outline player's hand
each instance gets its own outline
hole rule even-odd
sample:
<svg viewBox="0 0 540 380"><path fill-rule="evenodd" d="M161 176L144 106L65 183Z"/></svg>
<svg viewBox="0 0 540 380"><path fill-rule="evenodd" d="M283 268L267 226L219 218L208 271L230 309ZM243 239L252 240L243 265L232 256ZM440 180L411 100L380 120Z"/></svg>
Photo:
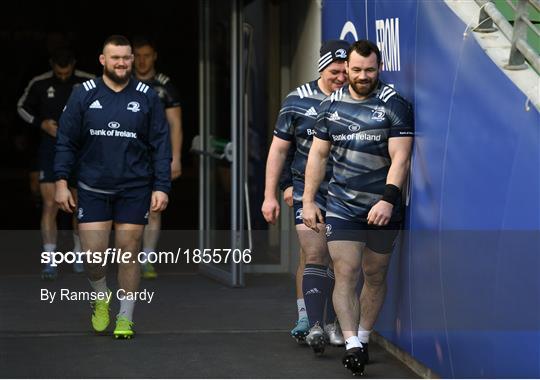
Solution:
<svg viewBox="0 0 540 380"><path fill-rule="evenodd" d="M171 180L174 180L180 177L182 173L182 167L180 159L176 159L174 157L171 163Z"/></svg>
<svg viewBox="0 0 540 380"><path fill-rule="evenodd" d="M71 213L75 210L76 206L73 196L67 185L67 181L63 180L56 181L55 190L55 201L60 209L66 212Z"/></svg>
<svg viewBox="0 0 540 380"><path fill-rule="evenodd" d="M160 191L154 191L152 192L151 201L151 211L156 212L161 212L165 210L168 204L168 197L167 193Z"/></svg>
<svg viewBox="0 0 540 380"><path fill-rule="evenodd" d="M304 202L303 204L302 213L303 223L309 228L318 233L319 232L318 223L324 223L324 219L322 213L317 205L313 202Z"/></svg>
<svg viewBox="0 0 540 380"><path fill-rule="evenodd" d="M41 125L41 129L51 136L56 138L57 133L58 125L56 121L52 119L47 119L42 121Z"/></svg>
<svg viewBox="0 0 540 380"><path fill-rule="evenodd" d="M268 223L275 224L280 212L280 207L278 202L276 198L275 197L273 198L265 198L261 210L263 215L265 219Z"/></svg>
<svg viewBox="0 0 540 380"><path fill-rule="evenodd" d="M384 226L388 224L391 218L392 213L393 209L393 205L391 203L381 200L380 200L371 208L368 214L367 220L368 224L373 224L379 226Z"/></svg>
<svg viewBox="0 0 540 380"><path fill-rule="evenodd" d="M283 198L286 204L290 207L294 206L293 205L293 188L294 187L290 186L286 188L283 193Z"/></svg>

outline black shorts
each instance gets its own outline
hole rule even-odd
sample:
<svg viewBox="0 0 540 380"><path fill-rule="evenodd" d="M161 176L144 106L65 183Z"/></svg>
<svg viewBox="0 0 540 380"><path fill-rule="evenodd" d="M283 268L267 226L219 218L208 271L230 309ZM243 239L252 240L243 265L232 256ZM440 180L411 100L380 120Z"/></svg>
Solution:
<svg viewBox="0 0 540 380"><path fill-rule="evenodd" d="M376 226L367 224L367 222L358 222L341 219L333 217L326 218L327 241L351 241L364 242L369 249L377 253L387 254L392 252L396 242L398 234L401 229L401 223L392 222L385 226Z"/></svg>
<svg viewBox="0 0 540 380"><path fill-rule="evenodd" d="M85 189L78 186L78 199L77 218L80 223L85 223L107 221L111 220L117 223L123 223L145 225L148 223L148 217L150 206L152 189L148 186L127 189L119 191L113 194L106 194Z"/></svg>

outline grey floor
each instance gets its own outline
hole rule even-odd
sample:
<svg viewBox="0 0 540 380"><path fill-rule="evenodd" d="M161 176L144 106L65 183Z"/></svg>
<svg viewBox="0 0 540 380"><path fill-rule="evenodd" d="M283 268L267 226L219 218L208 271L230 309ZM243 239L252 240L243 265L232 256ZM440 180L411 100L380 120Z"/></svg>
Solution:
<svg viewBox="0 0 540 380"><path fill-rule="evenodd" d="M64 287L73 291L89 289L86 280L80 275L65 274L54 283L43 283L35 275L0 276L0 378L144 378L352 378L350 374L340 363L344 348L328 348L323 357L315 357L308 347L298 345L287 335L296 317L294 282L289 275L251 275L246 278L246 288L232 289L204 277L193 274L163 274L155 282L144 281L141 287L156 292L151 304L139 302L135 311L136 337L129 341L115 341L110 334L99 337L92 332L89 319L91 311L87 301L56 301L51 304L40 300L40 289L59 290ZM416 378L415 374L377 345L370 344L372 363L367 367L365 378ZM118 311L118 300L113 303L112 315ZM109 286L116 287L111 273Z"/></svg>

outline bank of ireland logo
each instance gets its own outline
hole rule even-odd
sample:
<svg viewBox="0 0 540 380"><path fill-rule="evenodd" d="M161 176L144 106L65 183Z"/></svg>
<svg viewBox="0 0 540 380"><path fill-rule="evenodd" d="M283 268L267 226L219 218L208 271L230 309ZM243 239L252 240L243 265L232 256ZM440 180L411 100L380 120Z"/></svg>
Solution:
<svg viewBox="0 0 540 380"><path fill-rule="evenodd" d="M347 53L346 53L345 49L339 49L335 51L335 57L339 58L346 59L346 57Z"/></svg>
<svg viewBox="0 0 540 380"><path fill-rule="evenodd" d="M79 220L83 218L84 217L84 213L83 208L78 208L78 212L77 217Z"/></svg>
<svg viewBox="0 0 540 380"><path fill-rule="evenodd" d="M115 121L112 121L108 123L108 127L112 129L118 129L120 127L120 123Z"/></svg>
<svg viewBox="0 0 540 380"><path fill-rule="evenodd" d="M356 124L352 124L348 126L348 129L352 132L358 132L360 130L360 126Z"/></svg>
<svg viewBox="0 0 540 380"><path fill-rule="evenodd" d="M127 110L134 112L139 112L140 110L140 105L139 103L135 101L130 101L127 106Z"/></svg>
<svg viewBox="0 0 540 380"><path fill-rule="evenodd" d="M295 218L299 220L302 220L303 218L303 209L301 208L297 210L295 214Z"/></svg>
<svg viewBox="0 0 540 380"><path fill-rule="evenodd" d="M333 234L332 225L330 224L326 224L326 235L327 237L331 236L332 232Z"/></svg>

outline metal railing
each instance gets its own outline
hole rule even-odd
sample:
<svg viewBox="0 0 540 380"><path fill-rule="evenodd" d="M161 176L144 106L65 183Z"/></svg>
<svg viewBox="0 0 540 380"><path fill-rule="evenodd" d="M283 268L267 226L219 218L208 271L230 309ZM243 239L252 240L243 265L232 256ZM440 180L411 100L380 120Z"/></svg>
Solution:
<svg viewBox="0 0 540 380"><path fill-rule="evenodd" d="M506 0L515 13L514 22L513 27L496 7L492 0L475 0L477 4L481 7L478 26L472 30L484 33L492 32L496 30L493 24L511 41L511 47L509 61L505 68L511 70L519 70L527 68L526 61L540 74L540 56L531 46L527 40L527 31L529 27L539 38L540 36L540 31L531 21L528 14L528 5L530 5L540 12L540 0L517 0L517 6L511 0Z"/></svg>

